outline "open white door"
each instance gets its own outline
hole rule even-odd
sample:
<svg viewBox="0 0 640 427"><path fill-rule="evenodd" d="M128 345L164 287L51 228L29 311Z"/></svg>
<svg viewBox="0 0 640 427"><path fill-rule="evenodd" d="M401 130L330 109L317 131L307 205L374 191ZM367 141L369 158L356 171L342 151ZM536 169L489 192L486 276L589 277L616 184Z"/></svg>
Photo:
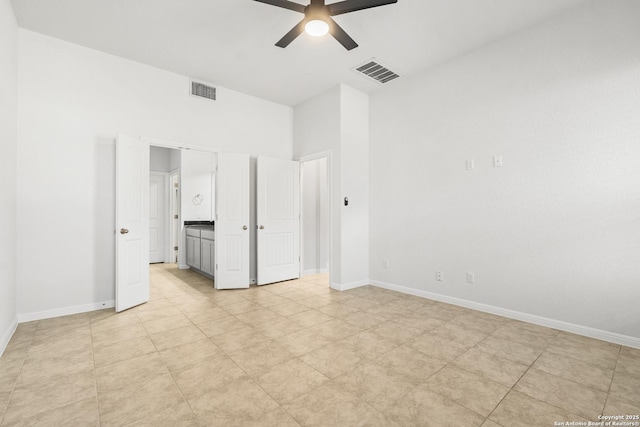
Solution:
<svg viewBox="0 0 640 427"><path fill-rule="evenodd" d="M215 245L215 260L216 264L215 277L215 289L229 289L248 288L250 284L250 238L249 223L250 205L249 170L249 154L237 154L219 153L217 161L216 196Z"/></svg>
<svg viewBox="0 0 640 427"><path fill-rule="evenodd" d="M299 162L295 161L259 156L257 162L257 222L258 226L257 239L257 284L262 285L292 279L299 277L300 267L300 237L299 233L300 215L299 192L300 194Z"/></svg>
<svg viewBox="0 0 640 427"><path fill-rule="evenodd" d="M116 311L119 312L148 301L149 295L149 145L139 139L119 134L116 144L116 271L115 302Z"/></svg>

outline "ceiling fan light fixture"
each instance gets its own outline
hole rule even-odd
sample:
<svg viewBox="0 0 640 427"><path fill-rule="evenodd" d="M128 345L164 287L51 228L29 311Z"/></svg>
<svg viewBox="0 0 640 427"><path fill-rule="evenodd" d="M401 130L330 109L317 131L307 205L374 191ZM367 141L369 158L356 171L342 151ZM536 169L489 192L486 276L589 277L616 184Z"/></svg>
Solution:
<svg viewBox="0 0 640 427"><path fill-rule="evenodd" d="M310 35L314 37L321 37L327 34L329 30L329 25L323 20L318 19L314 19L305 24L305 32Z"/></svg>
<svg viewBox="0 0 640 427"><path fill-rule="evenodd" d="M331 18L334 16L366 9L397 3L399 0L343 0L327 4L325 0L311 0L306 6L297 2L286 0L254 0L254 1L271 5L304 14L304 18L278 41L275 45L281 48L285 48L294 40L304 32L315 37L321 37L329 33L348 51L358 47L358 44Z"/></svg>

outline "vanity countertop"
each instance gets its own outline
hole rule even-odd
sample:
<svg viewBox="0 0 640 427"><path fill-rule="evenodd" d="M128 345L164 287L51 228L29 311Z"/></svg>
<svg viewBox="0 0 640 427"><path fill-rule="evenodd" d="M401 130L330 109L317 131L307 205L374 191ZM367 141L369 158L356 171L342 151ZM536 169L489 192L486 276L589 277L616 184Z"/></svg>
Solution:
<svg viewBox="0 0 640 427"><path fill-rule="evenodd" d="M215 228L214 225L214 221L184 221L185 228L197 229L204 230L211 230Z"/></svg>
<svg viewBox="0 0 640 427"><path fill-rule="evenodd" d="M213 222L203 221L185 221L185 226L187 238L188 237L200 238L208 240L215 240L214 226Z"/></svg>

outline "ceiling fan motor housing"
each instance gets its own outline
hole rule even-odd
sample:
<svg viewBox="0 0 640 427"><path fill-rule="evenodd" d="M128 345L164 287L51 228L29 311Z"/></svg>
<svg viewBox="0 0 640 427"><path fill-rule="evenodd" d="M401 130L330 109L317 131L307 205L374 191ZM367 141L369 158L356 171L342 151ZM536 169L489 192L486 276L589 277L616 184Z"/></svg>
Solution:
<svg viewBox="0 0 640 427"><path fill-rule="evenodd" d="M325 23L328 27L328 31L346 50L351 50L359 46L332 18L332 16L395 3L399 0L345 0L326 5L324 0L310 0L310 4L306 6L287 0L255 0L255 1L287 9L304 14L304 18L281 39L275 45L282 48L287 47L292 41L305 31L305 25L311 21L317 20Z"/></svg>
<svg viewBox="0 0 640 427"><path fill-rule="evenodd" d="M324 0L315 0L317 1L312 1L312 3L305 7L305 21L319 20L327 22L330 16L328 8L324 3Z"/></svg>

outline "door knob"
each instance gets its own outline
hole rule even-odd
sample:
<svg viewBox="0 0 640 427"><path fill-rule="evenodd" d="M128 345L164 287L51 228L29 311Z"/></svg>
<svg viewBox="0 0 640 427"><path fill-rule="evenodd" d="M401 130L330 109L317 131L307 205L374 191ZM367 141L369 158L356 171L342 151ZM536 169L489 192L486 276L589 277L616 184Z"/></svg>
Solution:
<svg viewBox="0 0 640 427"><path fill-rule="evenodd" d="M242 227L243 230L247 230L248 228L246 225Z"/></svg>
<svg viewBox="0 0 640 427"><path fill-rule="evenodd" d="M120 231L121 234L125 234L129 233L129 230L125 228L121 228Z"/></svg>
<svg viewBox="0 0 640 427"><path fill-rule="evenodd" d="M265 227L262 225L259 226L260 229L264 229Z"/></svg>

